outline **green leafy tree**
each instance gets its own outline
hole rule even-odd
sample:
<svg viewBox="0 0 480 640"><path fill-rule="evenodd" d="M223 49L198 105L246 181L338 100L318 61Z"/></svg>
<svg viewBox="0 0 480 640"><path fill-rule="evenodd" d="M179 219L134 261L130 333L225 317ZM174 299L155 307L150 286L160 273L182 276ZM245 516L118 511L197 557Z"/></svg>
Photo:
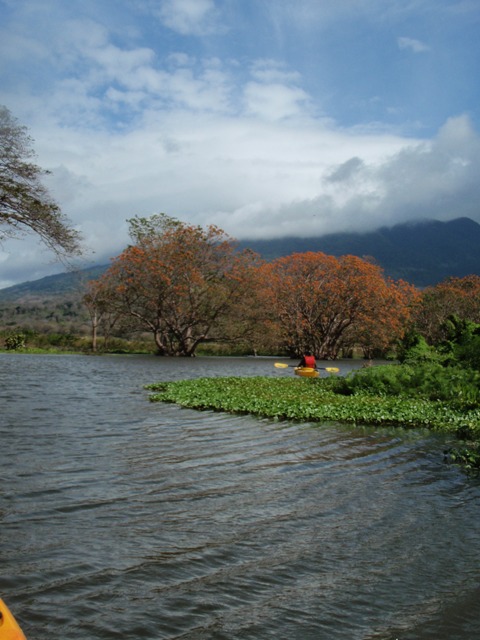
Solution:
<svg viewBox="0 0 480 640"><path fill-rule="evenodd" d="M76 230L72 229L68 221L41 182L42 176L48 173L31 161L34 153L31 147L33 141L28 135L25 127L21 126L6 107L0 105L0 240L21 235L27 232L34 232L60 259L81 254L80 236Z"/></svg>

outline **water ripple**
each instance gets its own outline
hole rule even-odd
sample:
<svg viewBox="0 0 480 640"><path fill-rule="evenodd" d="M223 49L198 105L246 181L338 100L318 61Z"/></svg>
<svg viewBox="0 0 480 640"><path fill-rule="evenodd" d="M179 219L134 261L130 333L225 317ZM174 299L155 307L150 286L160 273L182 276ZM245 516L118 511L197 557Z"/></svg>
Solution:
<svg viewBox="0 0 480 640"><path fill-rule="evenodd" d="M308 640L399 638L403 640L473 638L480 623L478 600L480 536L477 526L480 486L442 463L442 440L426 433L326 425L280 423L243 416L185 410L172 405L150 405L140 386L151 381L201 375L263 375L263 366L274 376L272 364L255 359L197 359L192 362L139 358L28 357L0 356L3 408L1 430L5 462L0 473L1 567L0 594L9 601L31 640L50 638L88 639L129 638L214 640L278 638Z"/></svg>

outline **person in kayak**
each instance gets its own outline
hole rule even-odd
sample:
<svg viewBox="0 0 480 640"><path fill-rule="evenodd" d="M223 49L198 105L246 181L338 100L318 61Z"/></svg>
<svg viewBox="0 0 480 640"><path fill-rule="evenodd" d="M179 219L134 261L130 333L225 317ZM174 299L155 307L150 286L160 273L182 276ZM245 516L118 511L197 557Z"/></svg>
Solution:
<svg viewBox="0 0 480 640"><path fill-rule="evenodd" d="M305 367L315 369L317 368L316 361L314 355L310 352L306 352L303 356L299 364L298 363L298 367Z"/></svg>

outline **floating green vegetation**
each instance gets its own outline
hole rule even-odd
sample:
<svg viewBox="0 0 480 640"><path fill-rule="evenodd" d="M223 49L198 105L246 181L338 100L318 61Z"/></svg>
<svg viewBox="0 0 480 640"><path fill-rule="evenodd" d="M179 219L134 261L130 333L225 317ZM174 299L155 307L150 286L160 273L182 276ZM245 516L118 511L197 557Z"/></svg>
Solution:
<svg viewBox="0 0 480 640"><path fill-rule="evenodd" d="M462 446L450 449L445 452L446 458L452 463L461 465L468 473L476 475L480 474L480 442L469 443L469 446Z"/></svg>
<svg viewBox="0 0 480 640"><path fill-rule="evenodd" d="M346 396L343 389L339 394L328 379L284 379L257 377L230 377L226 378L204 378L147 385L147 389L154 392L149 399L153 401L172 402L188 408L249 414L281 420L285 419L303 421L335 421L354 424L391 425L412 428L427 428L435 431L468 433L476 436L480 434L480 409L459 410L442 401L423 398L369 394L363 390Z"/></svg>
<svg viewBox="0 0 480 640"><path fill-rule="evenodd" d="M171 402L188 408L254 415L279 420L334 422L356 425L395 426L406 428L422 428L454 435L460 442L458 448L453 447L444 452L446 460L460 465L469 473L480 473L480 407L470 394L463 394L457 387L452 398L452 385L441 384L436 386L437 391L433 393L430 385L422 387L412 380L410 385L405 383L405 377L409 373L403 366L387 365L383 376L380 370L351 375L346 378L335 377L315 379L253 377L204 378L152 384L145 387L152 392L151 401ZM397 376L403 377L403 393L398 389ZM462 380L465 391L470 385ZM365 380L372 377L372 384L368 385ZM458 375L458 371L451 371L454 377Z"/></svg>

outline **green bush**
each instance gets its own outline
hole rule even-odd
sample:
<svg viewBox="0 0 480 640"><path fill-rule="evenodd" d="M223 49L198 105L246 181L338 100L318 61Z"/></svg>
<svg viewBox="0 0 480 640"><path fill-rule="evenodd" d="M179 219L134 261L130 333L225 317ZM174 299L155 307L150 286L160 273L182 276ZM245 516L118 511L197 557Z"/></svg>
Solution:
<svg viewBox="0 0 480 640"><path fill-rule="evenodd" d="M472 335L461 343L455 346L453 351L456 361L468 367L477 371L480 371L480 335Z"/></svg>
<svg viewBox="0 0 480 640"><path fill-rule="evenodd" d="M415 333L409 333L404 338L398 350L398 358L401 363L408 364L414 364L428 362L442 363L445 359L445 355L433 346L429 345L423 336Z"/></svg>
<svg viewBox="0 0 480 640"><path fill-rule="evenodd" d="M372 367L359 370L348 375L345 380L345 386L351 394L361 392L383 396L393 395L407 397L420 397L432 400L446 401L455 407L468 409L480 406L480 372L456 366L445 367L435 362L423 362L415 365L411 364L387 365Z"/></svg>
<svg viewBox="0 0 480 640"><path fill-rule="evenodd" d="M6 350L15 350L24 349L26 346L26 338L25 334L21 333L11 333L6 336L4 341Z"/></svg>

